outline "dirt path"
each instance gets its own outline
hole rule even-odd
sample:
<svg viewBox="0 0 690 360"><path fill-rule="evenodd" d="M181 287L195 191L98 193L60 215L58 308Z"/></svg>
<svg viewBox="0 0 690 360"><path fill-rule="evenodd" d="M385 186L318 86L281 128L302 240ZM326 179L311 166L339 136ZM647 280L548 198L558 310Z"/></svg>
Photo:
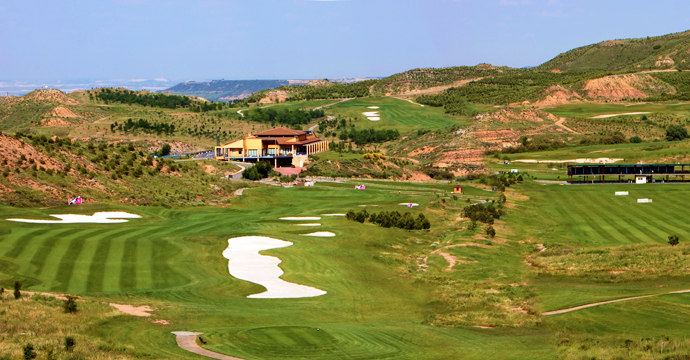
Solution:
<svg viewBox="0 0 690 360"><path fill-rule="evenodd" d="M319 106L315 107L314 110L323 109L321 108L327 107L343 102L354 99L352 98L346 98L339 101L332 103Z"/></svg>
<svg viewBox="0 0 690 360"><path fill-rule="evenodd" d="M565 313L606 304L614 303L619 302L638 299L651 297L663 295L676 294L690 293L690 290L680 290L666 293L646 295L619 299L589 304L579 306L571 308L564 309L547 312L542 313L542 316L547 316Z"/></svg>
<svg viewBox="0 0 690 360"><path fill-rule="evenodd" d="M171 332L176 335L176 341L179 347L190 352L200 355L216 359L223 360L244 360L239 358L238 358L221 354L207 350L199 346L196 342L197 335L204 334L200 332L196 332L176 331L178 332Z"/></svg>
<svg viewBox="0 0 690 360"><path fill-rule="evenodd" d="M400 100L407 101L413 104L418 105L422 107L426 106L425 105L417 103L409 99L402 98L394 96L393 97Z"/></svg>
<svg viewBox="0 0 690 360"><path fill-rule="evenodd" d="M561 118L556 122L553 124L569 132L576 134L580 134L580 133L573 130L564 125L564 123L566 120L565 118Z"/></svg>
<svg viewBox="0 0 690 360"><path fill-rule="evenodd" d="M249 189L247 188L242 188L237 190L236 189L235 194L236 196L240 196L243 195L243 191Z"/></svg>

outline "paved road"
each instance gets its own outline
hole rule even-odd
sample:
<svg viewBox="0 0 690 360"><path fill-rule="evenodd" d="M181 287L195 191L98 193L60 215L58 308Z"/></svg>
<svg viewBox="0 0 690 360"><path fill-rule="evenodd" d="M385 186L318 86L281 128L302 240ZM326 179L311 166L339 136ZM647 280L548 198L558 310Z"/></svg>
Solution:
<svg viewBox="0 0 690 360"><path fill-rule="evenodd" d="M217 353L204 349L197 344L196 341L197 336L204 333L198 332L193 332L179 331L177 332L171 332L176 335L176 339L178 346L184 349L193 353L208 357L215 359L224 360L244 360L239 358L229 356Z"/></svg>

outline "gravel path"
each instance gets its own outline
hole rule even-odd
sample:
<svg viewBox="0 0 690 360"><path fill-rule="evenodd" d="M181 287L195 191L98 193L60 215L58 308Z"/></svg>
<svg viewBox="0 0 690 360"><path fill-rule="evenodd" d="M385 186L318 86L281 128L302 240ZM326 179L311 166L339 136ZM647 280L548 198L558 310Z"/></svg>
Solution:
<svg viewBox="0 0 690 360"><path fill-rule="evenodd" d="M578 306L576 307L542 313L542 316L547 316L565 313L592 307L607 304L625 301L638 299L651 297L663 295L676 294L690 293L690 290L680 290L682 291L677 291L665 293L639 296L619 299L589 304Z"/></svg>
<svg viewBox="0 0 690 360"><path fill-rule="evenodd" d="M217 353L204 349L197 344L196 341L197 336L204 333L196 332L190 332L181 331L177 332L171 332L176 335L176 340L179 347L186 350L196 354L216 359L223 360L244 360L239 358L229 356Z"/></svg>

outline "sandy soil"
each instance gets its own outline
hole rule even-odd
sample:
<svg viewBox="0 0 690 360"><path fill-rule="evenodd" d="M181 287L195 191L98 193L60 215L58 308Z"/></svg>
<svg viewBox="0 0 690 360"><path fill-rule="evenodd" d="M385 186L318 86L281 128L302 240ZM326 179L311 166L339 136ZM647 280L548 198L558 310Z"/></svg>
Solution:
<svg viewBox="0 0 690 360"><path fill-rule="evenodd" d="M260 236L247 236L228 239L228 248L223 252L223 256L229 260L228 268L231 275L239 279L255 283L263 286L268 290L258 294L249 295L248 298L298 298L319 296L326 294L326 291L307 286L292 283L279 279L283 272L279 265L281 260L275 257L260 255L260 251L291 246L291 242Z"/></svg>
<svg viewBox="0 0 690 360"><path fill-rule="evenodd" d="M62 106L58 106L58 107L53 108L50 113L50 116L59 117L63 117L76 118L81 117L75 113L71 110L67 108Z"/></svg>
<svg viewBox="0 0 690 360"><path fill-rule="evenodd" d="M379 107L377 106L370 106L367 108L372 109L379 109Z"/></svg>
<svg viewBox="0 0 690 360"><path fill-rule="evenodd" d="M322 216L345 216L345 214L335 213L333 214L322 214Z"/></svg>
<svg viewBox="0 0 690 360"><path fill-rule="evenodd" d="M321 226L321 224L317 223L307 223L303 224L294 224L297 226Z"/></svg>
<svg viewBox="0 0 690 360"><path fill-rule="evenodd" d="M109 306L115 307L118 310L124 313L135 316L144 317L149 317L153 315L148 312L155 311L147 305L137 307L130 305L125 304L121 304L109 303Z"/></svg>
<svg viewBox="0 0 690 360"><path fill-rule="evenodd" d="M127 218L141 218L141 216L124 212L97 212L92 215L57 214L51 214L50 216L62 219L60 220L42 220L20 219L6 219L10 221L29 223L119 223L128 222Z"/></svg>
<svg viewBox="0 0 690 360"><path fill-rule="evenodd" d="M410 206L410 205L414 207L415 206L419 206L419 204L415 203L401 203L398 205Z"/></svg>

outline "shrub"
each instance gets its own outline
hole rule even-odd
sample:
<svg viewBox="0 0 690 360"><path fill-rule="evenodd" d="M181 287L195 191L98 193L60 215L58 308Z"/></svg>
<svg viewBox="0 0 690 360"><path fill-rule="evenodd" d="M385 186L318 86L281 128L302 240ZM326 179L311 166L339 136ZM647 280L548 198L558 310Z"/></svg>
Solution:
<svg viewBox="0 0 690 360"><path fill-rule="evenodd" d="M496 234L496 232L492 225L487 225L485 229L485 233L491 238L494 238Z"/></svg>
<svg viewBox="0 0 690 360"><path fill-rule="evenodd" d="M78 311L75 297L68 295L66 300L64 302L63 306L65 313L75 313Z"/></svg>
<svg viewBox="0 0 690 360"><path fill-rule="evenodd" d="M675 234L673 235L668 236L668 244L670 244L672 246L678 245L679 243L679 236Z"/></svg>
<svg viewBox="0 0 690 360"><path fill-rule="evenodd" d="M13 294L15 299L17 300L21 298L21 291L20 293L21 288L21 284L19 281L15 281L14 286L14 292Z"/></svg>
<svg viewBox="0 0 690 360"><path fill-rule="evenodd" d="M34 359L37 357L37 353L35 352L33 344L29 343L23 347L23 358L26 359Z"/></svg>
<svg viewBox="0 0 690 360"><path fill-rule="evenodd" d="M666 139L669 141L681 140L685 139L689 137L688 134L687 130L684 126L680 125L670 125L666 130Z"/></svg>
<svg viewBox="0 0 690 360"><path fill-rule="evenodd" d="M66 338L65 336L64 342L65 350L69 351L73 351L72 350L76 344L74 337L68 336Z"/></svg>
<svg viewBox="0 0 690 360"><path fill-rule="evenodd" d="M629 142L632 143L641 143L644 141L638 136L633 136L629 138Z"/></svg>

